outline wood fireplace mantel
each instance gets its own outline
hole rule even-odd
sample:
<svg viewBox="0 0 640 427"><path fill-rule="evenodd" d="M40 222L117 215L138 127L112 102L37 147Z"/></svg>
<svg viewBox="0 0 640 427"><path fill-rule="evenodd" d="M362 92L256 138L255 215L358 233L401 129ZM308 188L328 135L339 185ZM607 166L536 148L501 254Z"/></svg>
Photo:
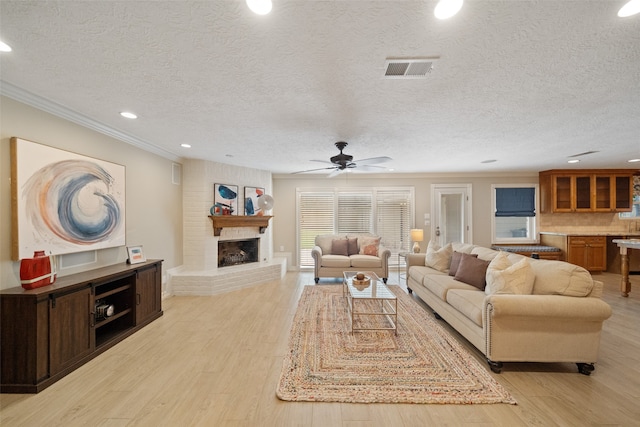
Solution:
<svg viewBox="0 0 640 427"><path fill-rule="evenodd" d="M214 236L220 236L222 228L229 227L258 227L260 234L263 234L269 224L269 220L273 216L246 216L224 215L209 215L209 217L212 221L214 233Z"/></svg>

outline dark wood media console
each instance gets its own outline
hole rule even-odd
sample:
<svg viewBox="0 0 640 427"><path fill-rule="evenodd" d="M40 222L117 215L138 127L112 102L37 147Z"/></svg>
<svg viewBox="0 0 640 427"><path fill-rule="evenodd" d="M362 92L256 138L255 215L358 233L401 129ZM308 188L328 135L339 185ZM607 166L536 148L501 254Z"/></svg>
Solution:
<svg viewBox="0 0 640 427"><path fill-rule="evenodd" d="M90 360L164 314L161 305L161 276L162 260L150 260L136 265L118 264L59 278L53 285L25 291L21 286L0 291L0 393L38 393ZM109 316L101 315L96 310L98 304L113 305L113 314Z"/></svg>

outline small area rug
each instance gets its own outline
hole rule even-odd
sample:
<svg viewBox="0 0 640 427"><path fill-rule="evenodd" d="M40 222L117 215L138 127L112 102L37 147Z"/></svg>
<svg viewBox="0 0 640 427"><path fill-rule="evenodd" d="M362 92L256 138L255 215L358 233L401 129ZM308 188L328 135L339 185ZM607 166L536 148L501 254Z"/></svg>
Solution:
<svg viewBox="0 0 640 427"><path fill-rule="evenodd" d="M283 361L283 366L276 393L280 399L288 401L312 401L366 403L419 403L460 404L517 403L511 394L492 377L487 370L442 327L410 296L397 286L389 286L398 298L398 336L391 331L358 331L351 333L346 301L342 293L342 286L330 285L305 286L294 318L289 339L289 350Z"/></svg>

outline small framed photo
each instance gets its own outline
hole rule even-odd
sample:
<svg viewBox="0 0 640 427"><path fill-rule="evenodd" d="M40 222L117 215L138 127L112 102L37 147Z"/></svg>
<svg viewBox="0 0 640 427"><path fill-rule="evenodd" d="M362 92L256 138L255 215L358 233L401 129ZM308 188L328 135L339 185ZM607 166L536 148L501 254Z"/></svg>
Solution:
<svg viewBox="0 0 640 427"><path fill-rule="evenodd" d="M127 249L128 257L127 264L135 264L145 262L146 258L144 254L142 246L128 246Z"/></svg>

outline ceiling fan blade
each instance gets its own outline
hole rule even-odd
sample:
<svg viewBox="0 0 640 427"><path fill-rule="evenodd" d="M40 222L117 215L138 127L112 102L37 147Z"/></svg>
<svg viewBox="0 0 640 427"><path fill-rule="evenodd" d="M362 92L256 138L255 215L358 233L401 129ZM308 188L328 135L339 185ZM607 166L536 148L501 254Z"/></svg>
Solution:
<svg viewBox="0 0 640 427"><path fill-rule="evenodd" d="M365 165L361 166L359 164L356 168L356 170L360 171L364 171L377 172L381 170L386 170L387 168L383 166L371 165Z"/></svg>
<svg viewBox="0 0 640 427"><path fill-rule="evenodd" d="M335 166L331 167L329 167L313 169L298 171L290 173L292 174L296 174L310 172L324 170L335 169Z"/></svg>
<svg viewBox="0 0 640 427"><path fill-rule="evenodd" d="M329 161L321 160L309 160L313 162L318 162L331 165L333 165L335 164Z"/></svg>
<svg viewBox="0 0 640 427"><path fill-rule="evenodd" d="M392 160L392 158L384 156L382 157L378 157L363 159L358 160L354 161L357 165L371 165L375 164L384 163Z"/></svg>

